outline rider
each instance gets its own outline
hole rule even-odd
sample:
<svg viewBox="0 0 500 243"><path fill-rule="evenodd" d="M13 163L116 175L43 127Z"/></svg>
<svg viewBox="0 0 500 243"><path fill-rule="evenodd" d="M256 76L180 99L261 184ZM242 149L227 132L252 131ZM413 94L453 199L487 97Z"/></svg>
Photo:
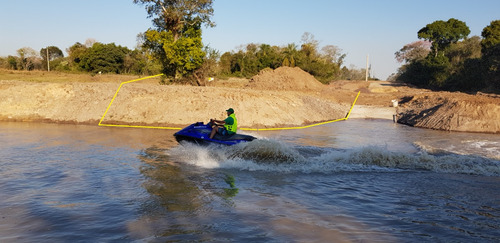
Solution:
<svg viewBox="0 0 500 243"><path fill-rule="evenodd" d="M230 109L226 110L228 117L224 120L218 120L212 119L211 118L210 123L212 126L212 130L210 135L210 139L214 139L213 138L217 132L218 133L223 136L227 136L235 134L237 130L237 120L235 116L234 111L232 108L228 108Z"/></svg>

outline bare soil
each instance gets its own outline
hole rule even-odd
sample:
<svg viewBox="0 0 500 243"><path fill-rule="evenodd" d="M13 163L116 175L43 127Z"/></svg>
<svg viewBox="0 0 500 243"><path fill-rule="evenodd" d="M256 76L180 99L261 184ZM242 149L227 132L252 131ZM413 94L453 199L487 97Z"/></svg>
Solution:
<svg viewBox="0 0 500 243"><path fill-rule="evenodd" d="M371 118L392 119L396 113L398 122L412 126L451 131L458 131L500 133L500 96L480 93L473 95L461 93L439 92L414 88L394 83L377 81L336 81L329 85L322 84L309 74L298 68L281 67L275 70L266 70L250 79L234 78L209 82L206 87L199 87L176 85L159 85L157 81L145 80L122 85L103 121L104 124L125 124L159 126L174 126L181 127L197 121L207 121L211 118L225 119L225 110L230 107L234 108L240 127L262 128L303 125L345 117L359 91L360 95L349 118ZM15 73L8 77L0 76L0 92L0 121L33 121L86 124L98 124L120 85L121 79L92 80L84 82L75 78L76 81L32 81L36 76L24 81L26 76ZM398 106L394 107L393 101L397 101Z"/></svg>

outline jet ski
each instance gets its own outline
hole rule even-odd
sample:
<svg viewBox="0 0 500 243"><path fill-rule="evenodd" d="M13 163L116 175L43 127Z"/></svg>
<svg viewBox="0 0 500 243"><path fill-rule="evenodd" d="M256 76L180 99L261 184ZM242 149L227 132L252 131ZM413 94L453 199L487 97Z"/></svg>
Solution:
<svg viewBox="0 0 500 243"><path fill-rule="evenodd" d="M236 134L225 136L221 136L220 134L216 134L213 139L210 139L210 135L212 128L209 123L205 124L202 122L197 122L190 125L175 133L174 136L179 143L185 141L195 143L201 145L208 145L213 143L227 145L234 145L243 142L247 142L255 140L256 138L252 136L235 133Z"/></svg>

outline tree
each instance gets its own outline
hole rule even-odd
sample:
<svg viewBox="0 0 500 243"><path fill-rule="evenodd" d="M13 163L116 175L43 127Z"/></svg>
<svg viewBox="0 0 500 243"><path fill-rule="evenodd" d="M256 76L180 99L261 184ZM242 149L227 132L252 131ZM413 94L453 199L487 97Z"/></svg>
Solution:
<svg viewBox="0 0 500 243"><path fill-rule="evenodd" d="M46 48L42 48L40 51L40 55L45 61L47 58L47 50L48 48L49 59L48 57L49 61L50 61L54 60L58 58L64 57L64 55L63 53L58 47L54 46L50 46Z"/></svg>
<svg viewBox="0 0 500 243"><path fill-rule="evenodd" d="M500 20L495 20L490 23L490 25L484 28L481 35L482 35L483 39L481 41L481 45L483 49L483 51L487 51L488 49L492 48L497 45L500 44Z"/></svg>
<svg viewBox="0 0 500 243"><path fill-rule="evenodd" d="M282 63L278 48L277 46L273 46L266 44L261 44L258 49L256 55L258 59L258 63L256 73L261 70L266 68L270 68L275 69L281 66L281 62Z"/></svg>
<svg viewBox="0 0 500 243"><path fill-rule="evenodd" d="M212 0L137 0L133 0L134 3L145 5L149 18L153 17L153 23L156 27L158 31L168 31L172 32L174 40L178 40L185 31L187 26L200 25L204 23L212 27L216 25L209 19L213 16Z"/></svg>
<svg viewBox="0 0 500 243"><path fill-rule="evenodd" d="M343 61L346 56L346 54L342 54L341 51L342 51L339 47L332 45L326 45L321 49L322 53L322 57L328 62L337 64L340 67L343 63Z"/></svg>
<svg viewBox="0 0 500 243"><path fill-rule="evenodd" d="M292 43L282 47L274 46L267 44L259 44L251 43L246 45L242 45L237 52L226 52L220 58L219 65L221 73L225 76L230 76L245 77L249 78L257 74L262 70L268 68L275 69L282 66L299 67L314 76L319 80L326 83L342 76L341 66L346 55L341 53L341 49L333 45L327 45L318 52L318 43L311 34L306 32L303 36L303 43L299 51L297 45Z"/></svg>
<svg viewBox="0 0 500 243"><path fill-rule="evenodd" d="M286 46L282 52L285 58L288 59L289 59L289 66L291 67L295 67L295 59L298 55L297 45L296 45L293 43L291 43Z"/></svg>
<svg viewBox="0 0 500 243"><path fill-rule="evenodd" d="M177 80L181 79L184 75L193 73L192 72L197 68L201 66L205 54L202 49L203 45L201 39L201 29L197 28L192 28L182 34L184 35L177 40L175 42L173 32L167 31L148 30L145 34L145 38L144 47L152 51L152 55L162 63L164 74Z"/></svg>
<svg viewBox="0 0 500 243"><path fill-rule="evenodd" d="M60 58L64 57L64 55L63 53L58 47L54 46L50 46L46 48L42 48L40 51L40 55L42 58L44 62L43 64L46 68L47 67L47 63L58 58ZM48 54L48 59L47 56L47 52Z"/></svg>
<svg viewBox="0 0 500 243"><path fill-rule="evenodd" d="M490 25L484 28L482 33L483 39L477 36L467 38L469 30L465 23L455 19L451 19L446 22L442 21L436 21L422 29L418 32L418 36L432 42L432 50L424 59L419 54L417 58L408 58L408 56L414 56L412 53L413 49L408 45L396 53L396 58L400 61L407 62L399 68L396 80L417 85L423 87L430 87L445 90L462 91L469 92L483 90L490 92L496 90L500 92L500 20L492 21Z"/></svg>
<svg viewBox="0 0 500 243"><path fill-rule="evenodd" d="M466 38L470 34L470 30L468 26L463 22L454 18L450 18L447 22L440 20L427 25L423 28L418 31L418 38L427 40L432 42L432 50L435 57L441 52L442 53L451 43L455 43L461 39Z"/></svg>
<svg viewBox="0 0 500 243"><path fill-rule="evenodd" d="M216 50L207 46L204 51L204 52L208 54L204 57L204 60L202 66L194 71L193 74L193 78L191 78L191 83L195 83L199 86L206 85L207 82L209 82L209 78L213 78L219 71L218 68L217 61L220 57L220 53Z"/></svg>
<svg viewBox="0 0 500 243"><path fill-rule="evenodd" d="M456 69L463 65L464 62L469 59L475 59L481 57L481 39L478 35L464 40L451 45L450 46L445 53L445 54L449 59L452 66Z"/></svg>
<svg viewBox="0 0 500 243"><path fill-rule="evenodd" d="M229 52L224 52L220 57L219 62L220 74L223 76L227 76L231 74L232 73L231 70L232 54Z"/></svg>
<svg viewBox="0 0 500 243"><path fill-rule="evenodd" d="M190 74L197 68L201 66L205 55L201 39L201 25L204 24L213 28L214 24L210 19L213 15L212 0L134 0L133 3L145 5L149 17L153 19L153 25L157 28L147 30L144 36L145 38L144 44L146 48L150 49L155 57L159 59L163 66L163 72L168 76L179 79L186 74Z"/></svg>
<svg viewBox="0 0 500 243"><path fill-rule="evenodd" d="M282 66L290 67L290 62L287 57L285 57L282 63Z"/></svg>
<svg viewBox="0 0 500 243"><path fill-rule="evenodd" d="M37 52L33 49L29 47L24 47L22 48L17 50L18 56L19 56L19 60L18 64L21 65L19 68L25 70L32 70L35 68L35 64L40 60L37 60L38 56L37 57Z"/></svg>
<svg viewBox="0 0 500 243"><path fill-rule="evenodd" d="M89 72L97 73L101 72L106 73L122 73L124 69L124 63L125 57L130 51L127 47L117 46L113 43L108 44L104 44L97 42L82 55L79 64L82 69Z"/></svg>
<svg viewBox="0 0 500 243"><path fill-rule="evenodd" d="M449 60L446 56L441 55L435 56L430 55L425 59L423 61L424 67L429 77L427 81L428 85L432 87L436 87L441 88L446 85L446 81L451 75L450 71L451 67Z"/></svg>
<svg viewBox="0 0 500 243"><path fill-rule="evenodd" d="M486 77L486 81L491 87L500 91L500 20L496 20L491 22L489 26L485 27L482 32L483 40L481 41L483 57L482 56L483 66L485 69Z"/></svg>
<svg viewBox="0 0 500 243"><path fill-rule="evenodd" d="M82 58L86 53L87 49L87 47L79 42L77 42L68 48L66 50L68 54L68 58L69 66L74 70L80 69L80 62Z"/></svg>
<svg viewBox="0 0 500 243"><path fill-rule="evenodd" d="M430 53L431 42L427 41L425 41L419 40L421 41L416 41L406 45L398 51L395 54L396 60L400 63L410 63L415 61L422 60Z"/></svg>
<svg viewBox="0 0 500 243"><path fill-rule="evenodd" d="M7 58L7 63L8 67L14 70L17 70L18 68L18 57L13 56L9 55Z"/></svg>
<svg viewBox="0 0 500 243"><path fill-rule="evenodd" d="M341 53L341 49L333 45L324 46L319 52L319 42L315 40L313 35L307 32L302 35L302 43L301 48L298 53L295 65L314 76L321 82L326 83L341 77L342 75L341 66L346 55Z"/></svg>

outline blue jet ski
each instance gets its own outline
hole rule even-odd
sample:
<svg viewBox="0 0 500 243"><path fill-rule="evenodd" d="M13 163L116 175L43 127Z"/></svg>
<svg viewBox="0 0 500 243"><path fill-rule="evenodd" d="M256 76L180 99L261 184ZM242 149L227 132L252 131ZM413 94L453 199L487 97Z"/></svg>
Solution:
<svg viewBox="0 0 500 243"><path fill-rule="evenodd" d="M205 124L202 122L198 122L190 125L175 133L174 136L178 142L185 141L195 143L201 145L207 145L213 143L228 145L234 145L243 142L247 142L257 139L250 135L236 134L225 136L221 136L220 134L216 134L213 139L210 139L210 134L212 129L209 123Z"/></svg>

